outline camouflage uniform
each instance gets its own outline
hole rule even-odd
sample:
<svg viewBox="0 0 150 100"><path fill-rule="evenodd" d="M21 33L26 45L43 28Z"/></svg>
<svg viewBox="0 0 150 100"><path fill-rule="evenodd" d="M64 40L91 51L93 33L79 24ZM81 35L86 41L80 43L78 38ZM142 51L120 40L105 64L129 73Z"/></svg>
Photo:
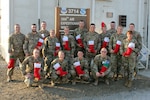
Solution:
<svg viewBox="0 0 150 100"><path fill-rule="evenodd" d="M109 32L111 36L112 34L117 32L117 30L115 29L111 29L107 30L108 34Z"/></svg>
<svg viewBox="0 0 150 100"><path fill-rule="evenodd" d="M42 38L38 32L35 33L37 34L33 34L32 32L30 33L28 33L26 37L24 47L23 45L24 53L26 54L29 53L27 54L32 55L32 53L38 42L39 38Z"/></svg>
<svg viewBox="0 0 150 100"><path fill-rule="evenodd" d="M125 78L126 78L130 81L132 81L134 78L134 69L136 65L136 58L137 54L139 51L138 46L138 42L134 39L133 39L130 41L126 39L123 40L120 50L120 52L122 55L124 51L125 52L128 47L128 44L131 42L135 43L135 47L133 51L129 57L123 57L125 56L122 57L124 69L125 69Z"/></svg>
<svg viewBox="0 0 150 100"><path fill-rule="evenodd" d="M138 63L138 55L139 55L142 48L142 38L139 32L135 31L133 31L133 38L136 39L136 40L138 44L138 50L136 55L137 55L136 59L136 63ZM135 72L138 73L138 69L136 64L135 67Z"/></svg>
<svg viewBox="0 0 150 100"><path fill-rule="evenodd" d="M81 35L81 39L83 43L84 37L87 35L85 34L89 31L85 28L81 29L80 28L76 28L74 31L74 37L76 40L76 36ZM76 41L76 46L75 55L76 58L77 52L78 50L82 50L84 53L85 55L85 49L81 47L80 48L77 44L78 44Z"/></svg>
<svg viewBox="0 0 150 100"><path fill-rule="evenodd" d="M110 33L106 32L107 33L102 33L100 34L101 42L101 48L103 43L104 42L104 38L107 37L110 39L111 35ZM107 54L109 55L109 49L108 51L109 46L109 42L107 46L106 47L106 48L108 52Z"/></svg>
<svg viewBox="0 0 150 100"><path fill-rule="evenodd" d="M123 69L121 60L122 54L121 55L118 51L118 53L111 53L111 61L112 71L114 75L114 78L118 76L118 74L124 75L123 74ZM125 35L123 34L119 34L116 33L112 34L112 35L110 39L109 46L109 52L110 50L114 50L114 49L116 45L117 40L121 41L122 42L125 37Z"/></svg>
<svg viewBox="0 0 150 100"><path fill-rule="evenodd" d="M102 62L108 60L110 63L110 57L108 56L104 57L106 58L101 57L101 54L99 54L95 56L92 69L92 73L93 77L95 80L96 81L98 81L98 77L96 76L96 72L100 72L101 69L103 65ZM110 64L108 68L104 73L105 76L103 78L105 81L108 80L109 76L110 78L111 76L110 77L111 67Z"/></svg>
<svg viewBox="0 0 150 100"><path fill-rule="evenodd" d="M62 36L61 43L63 43L63 36L67 36L68 37L69 47L70 47L70 50L65 50L64 47L62 46L62 49L64 52L65 53L65 59L69 61L69 65L71 62L70 61L71 58L74 58L72 57L74 55L74 52L75 52L75 40L74 37L72 35L66 35L65 34ZM63 44L62 45L63 45Z"/></svg>
<svg viewBox="0 0 150 100"><path fill-rule="evenodd" d="M45 38L49 36L49 31L45 30L39 30L39 32L43 38Z"/></svg>
<svg viewBox="0 0 150 100"><path fill-rule="evenodd" d="M86 55L85 56L89 63L90 65L92 62L92 58L93 60L95 56L100 49L100 44L101 46L99 34L96 32L92 33L90 32L89 31L84 39L84 46L86 50ZM88 52L89 47L88 49L88 46L89 44L87 43L90 41L94 41L94 48L97 52L94 53Z"/></svg>
<svg viewBox="0 0 150 100"><path fill-rule="evenodd" d="M70 76L68 72L68 68L69 66L68 65L68 61L64 59L63 61L60 61L59 58L57 58L53 60L51 64L50 70L50 74L51 80L54 84L55 83L61 80L64 82L68 82L67 81ZM56 64L59 63L63 70L64 72L65 70L68 74L64 76L62 76L62 77L58 75L56 69L55 71L54 65Z"/></svg>
<svg viewBox="0 0 150 100"><path fill-rule="evenodd" d="M9 43L8 52L12 54L10 55L13 55L16 63L17 58L19 58L19 60L22 64L22 60L23 61L25 57L23 49L23 45L25 40L25 35L21 33L17 34L19 33L13 33L9 38ZM13 68L9 68L7 71L7 75L9 76L13 75L14 66Z"/></svg>
<svg viewBox="0 0 150 100"><path fill-rule="evenodd" d="M53 55L55 54L55 51L56 43L60 43L58 39L56 37L52 38L50 36L46 38L44 42L44 46L42 51L43 55L45 58L45 64L44 71L49 72L49 68L51 63L57 56Z"/></svg>
<svg viewBox="0 0 150 100"><path fill-rule="evenodd" d="M84 58L81 59L81 60L77 57L73 59L72 66L70 72L74 79L75 79L75 78L77 75L75 68L74 64L73 66L74 63L79 61L80 62L80 66L81 68L84 72L83 76L80 78L84 78L82 79L87 81L89 78L89 70L88 72L89 68L89 65L86 59Z"/></svg>
<svg viewBox="0 0 150 100"><path fill-rule="evenodd" d="M45 74L43 70L44 64L44 60L43 59L39 57L38 59L34 59L34 57L32 56L27 56L29 57L25 57L27 58L23 61L21 69L22 70L22 74L25 75L25 80L24 81L25 83L28 87L32 85L35 80L38 84L38 85L42 85L40 84L42 83L44 78L44 74ZM40 63L41 64L41 68L40 72L41 78L39 81L36 80L34 76L34 63Z"/></svg>
<svg viewBox="0 0 150 100"><path fill-rule="evenodd" d="M44 39L49 36L49 31L45 30L39 30L39 32L38 32L41 36L43 39ZM40 56L43 57L42 52L42 48L40 51ZM43 44L42 47L43 49Z"/></svg>
<svg viewBox="0 0 150 100"><path fill-rule="evenodd" d="M110 38L111 36L112 35L108 32L104 33L99 34L101 35L101 42L103 42L105 37L106 37Z"/></svg>

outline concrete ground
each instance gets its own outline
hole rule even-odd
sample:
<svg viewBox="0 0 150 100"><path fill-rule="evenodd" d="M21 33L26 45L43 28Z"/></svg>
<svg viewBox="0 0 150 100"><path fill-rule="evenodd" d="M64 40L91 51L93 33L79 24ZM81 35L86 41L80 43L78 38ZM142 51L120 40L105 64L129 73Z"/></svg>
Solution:
<svg viewBox="0 0 150 100"><path fill-rule="evenodd" d="M108 86L102 82L100 82L98 86L93 86L90 84L85 84L79 83L75 85L71 85L70 83L66 84L62 84L54 87L51 87L50 84L44 84L44 89L42 89L42 90L37 87L26 88L26 87L23 81L24 80L20 73L20 71L18 67L15 68L14 76L13 77L14 81L11 83L6 82L6 67L7 65L5 61L0 58L0 100L32 100L30 99L35 100L150 100L150 69L146 70L140 70L137 79L135 80L132 88L127 88L122 84L124 84L124 80L120 80L116 82L112 82L111 80L111 84Z"/></svg>

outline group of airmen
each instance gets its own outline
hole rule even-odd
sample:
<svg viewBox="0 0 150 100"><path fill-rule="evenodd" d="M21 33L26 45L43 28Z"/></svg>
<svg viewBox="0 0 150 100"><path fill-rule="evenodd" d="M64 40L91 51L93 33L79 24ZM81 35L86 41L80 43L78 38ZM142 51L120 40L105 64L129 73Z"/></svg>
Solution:
<svg viewBox="0 0 150 100"><path fill-rule="evenodd" d="M7 75L7 81L10 82L12 81L12 76L14 71L15 65L16 60L19 59L19 64L21 72L25 79L24 81L27 86L28 87L32 86L36 82L40 88L45 80L49 80L49 83L53 86L60 83L66 83L71 82L74 86L78 82L85 81L83 82L91 83L91 81L93 85L98 85L98 83L102 81L108 85L110 84L110 80L115 81L119 80L120 77L124 79L126 87L131 87L136 74L139 71L136 67L137 62L137 58L139 54L142 47L142 41L141 36L138 32L134 30L135 26L132 22L129 26L129 31L123 34L123 27L119 25L116 29L115 24L116 24L113 20L110 24L111 27L108 31L106 25L103 21L101 24L102 33L98 34L95 30L95 24L91 23L88 30L84 27L85 22L82 20L79 21L79 27L74 30L74 31L71 35L68 27L64 27L64 34L60 38L56 37L55 31L53 29L47 32L46 25L46 21L41 22L41 28L38 32L36 24L31 24L31 31L26 36L20 32L20 25L15 23L14 27L14 31L9 38L9 47L8 52L10 55L10 59L8 64Z"/></svg>

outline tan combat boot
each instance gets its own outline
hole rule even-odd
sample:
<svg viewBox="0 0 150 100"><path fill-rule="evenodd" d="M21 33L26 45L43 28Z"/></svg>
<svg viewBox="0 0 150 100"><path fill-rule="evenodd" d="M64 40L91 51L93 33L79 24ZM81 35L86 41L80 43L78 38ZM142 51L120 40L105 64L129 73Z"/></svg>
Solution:
<svg viewBox="0 0 150 100"><path fill-rule="evenodd" d="M72 85L76 85L76 80L72 80Z"/></svg>
<svg viewBox="0 0 150 100"><path fill-rule="evenodd" d="M37 86L41 89L43 89L43 85L41 84L40 84Z"/></svg>
<svg viewBox="0 0 150 100"><path fill-rule="evenodd" d="M124 85L127 87L128 87L128 82L130 81L126 80Z"/></svg>
<svg viewBox="0 0 150 100"><path fill-rule="evenodd" d="M12 80L11 76L8 76L7 78L7 82L13 81Z"/></svg>
<svg viewBox="0 0 150 100"><path fill-rule="evenodd" d="M27 86L27 87L31 87L32 83L31 85L31 80L29 78L25 78L25 80L24 81Z"/></svg>
<svg viewBox="0 0 150 100"><path fill-rule="evenodd" d="M117 74L114 74L112 80L113 81L117 81Z"/></svg>
<svg viewBox="0 0 150 100"><path fill-rule="evenodd" d="M55 82L53 81L51 81L51 86L55 86Z"/></svg>
<svg viewBox="0 0 150 100"><path fill-rule="evenodd" d="M105 79L105 84L109 85L110 83L109 84L109 79Z"/></svg>
<svg viewBox="0 0 150 100"><path fill-rule="evenodd" d="M92 84L96 86L98 85L98 79L96 79L94 83Z"/></svg>
<svg viewBox="0 0 150 100"><path fill-rule="evenodd" d="M129 79L127 87L130 87L128 88L132 87L132 81L130 80Z"/></svg>

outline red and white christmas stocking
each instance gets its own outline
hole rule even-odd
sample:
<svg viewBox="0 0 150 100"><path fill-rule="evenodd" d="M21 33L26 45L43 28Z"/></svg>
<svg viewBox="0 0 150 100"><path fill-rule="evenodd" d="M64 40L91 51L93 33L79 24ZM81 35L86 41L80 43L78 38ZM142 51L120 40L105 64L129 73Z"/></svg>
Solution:
<svg viewBox="0 0 150 100"><path fill-rule="evenodd" d="M110 61L106 60L102 62L103 65L102 66L99 72L100 72L100 74L104 73L108 68L109 66L109 62Z"/></svg>
<svg viewBox="0 0 150 100"><path fill-rule="evenodd" d="M56 43L54 55L55 56L59 55L58 54L58 52L56 51L60 50L60 43Z"/></svg>
<svg viewBox="0 0 150 100"><path fill-rule="evenodd" d="M102 47L100 48L106 48L108 45L109 41L109 37L105 37L103 43L102 42Z"/></svg>
<svg viewBox="0 0 150 100"><path fill-rule="evenodd" d="M108 68L104 66L102 66L100 72L100 74L105 72Z"/></svg>
<svg viewBox="0 0 150 100"><path fill-rule="evenodd" d="M44 41L42 38L39 38L38 42L37 43L36 48L41 49L42 46Z"/></svg>
<svg viewBox="0 0 150 100"><path fill-rule="evenodd" d="M10 69L10 68L14 68L15 62L14 56L10 56L7 68Z"/></svg>
<svg viewBox="0 0 150 100"><path fill-rule="evenodd" d="M39 80L40 80L41 76L40 75L41 67L41 63L34 63L34 77Z"/></svg>
<svg viewBox="0 0 150 100"><path fill-rule="evenodd" d="M81 34L80 34L76 36L77 43L83 48L84 48L84 46L81 38Z"/></svg>
<svg viewBox="0 0 150 100"><path fill-rule="evenodd" d="M128 47L124 53L123 52L123 56L130 56L132 52L135 47L135 43L131 42L128 44Z"/></svg>
<svg viewBox="0 0 150 100"><path fill-rule="evenodd" d="M95 53L94 42L95 41L88 41L89 49L91 53Z"/></svg>
<svg viewBox="0 0 150 100"><path fill-rule="evenodd" d="M65 44L63 46L65 50L70 50L68 38L67 36L63 36L63 41Z"/></svg>
<svg viewBox="0 0 150 100"><path fill-rule="evenodd" d="M120 48L121 42L122 41L117 40L114 50L114 53L118 53Z"/></svg>
<svg viewBox="0 0 150 100"><path fill-rule="evenodd" d="M78 62L76 62L74 63L74 67L76 71L76 72L79 76L84 74L84 72L81 67L79 60Z"/></svg>
<svg viewBox="0 0 150 100"><path fill-rule="evenodd" d="M59 72L59 76L62 76L60 77L67 75L67 72L63 70L59 63L56 63L53 67L55 70Z"/></svg>
<svg viewBox="0 0 150 100"><path fill-rule="evenodd" d="M42 33L41 35L44 40L46 38L44 34Z"/></svg>

